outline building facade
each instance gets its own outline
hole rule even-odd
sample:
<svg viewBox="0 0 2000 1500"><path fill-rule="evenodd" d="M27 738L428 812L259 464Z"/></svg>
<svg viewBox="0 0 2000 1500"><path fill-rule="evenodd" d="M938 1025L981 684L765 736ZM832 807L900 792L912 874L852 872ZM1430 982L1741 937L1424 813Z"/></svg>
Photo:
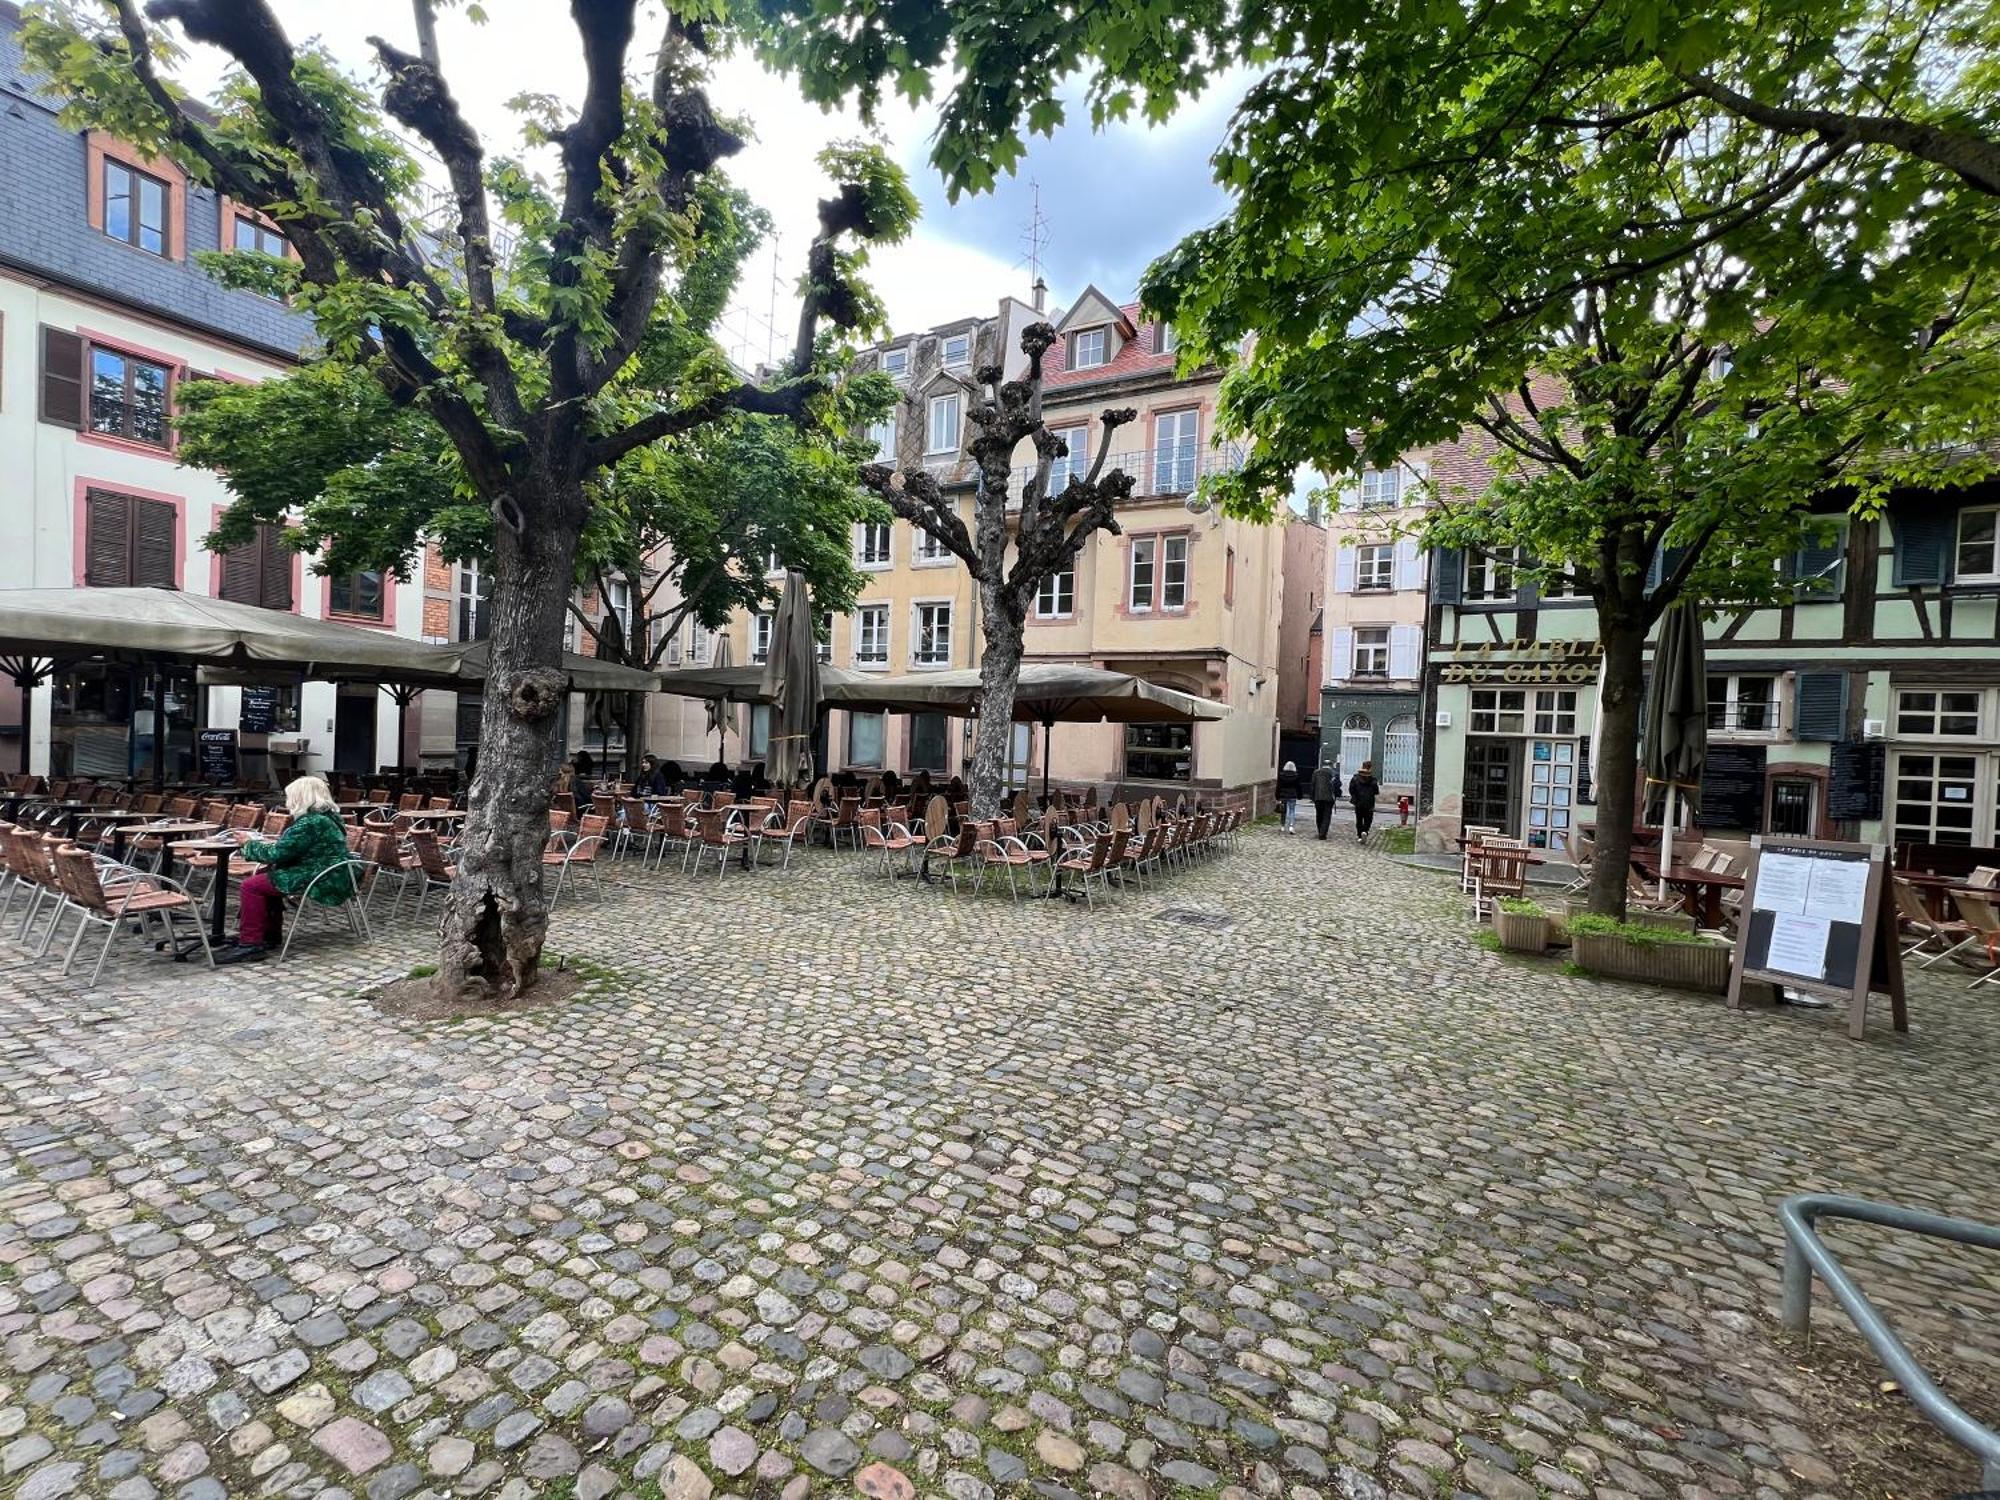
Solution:
<svg viewBox="0 0 2000 1500"><path fill-rule="evenodd" d="M1323 664L1319 717L1321 758L1338 765L1343 780L1351 778L1363 763L1371 761L1386 796L1416 795L1420 782L1422 697L1428 605L1428 559L1413 531L1429 502L1430 454L1426 451L1365 472L1339 490L1327 520L1323 609L1320 626Z"/></svg>
<svg viewBox="0 0 2000 1500"><path fill-rule="evenodd" d="M1279 628L1278 715L1280 726L1279 762L1294 761L1302 772L1309 771L1318 761L1323 667L1320 648L1326 581L1326 530L1321 502L1316 499L1305 513L1282 518L1282 603Z"/></svg>
<svg viewBox="0 0 2000 1500"><path fill-rule="evenodd" d="M1139 419L1118 433L1107 463L1135 476L1135 495L1119 512L1121 535L1092 535L1070 569L1048 581L1029 612L1026 659L1085 663L1127 673L1228 705L1227 718L1194 726L1059 725L1047 740L1039 725L1015 725L1008 760L1009 779L1024 786L1047 764L1053 779L1074 785L1242 790L1267 784L1276 775L1283 529L1224 518L1193 498L1200 479L1241 462L1236 452L1215 442L1215 371L1181 372L1169 333L1092 288L1065 312L1049 314L1010 296L993 315L954 322L865 351L861 363L891 373L904 393L893 414L873 432L883 461L930 472L970 525L975 474L965 451L967 393L955 381L990 363L1012 378L1023 371L1020 332L1047 316L1060 336L1044 363L1046 421L1069 441L1051 481L1059 486L1096 460L1105 407L1135 407ZM846 669L887 674L976 667L981 649L976 590L960 561L906 521L855 527L853 556L866 581L853 611L831 622L829 659ZM830 768L959 774L971 756L972 722L946 716L834 712L829 715L826 761ZM742 617L730 627L735 645L756 654L760 621ZM1025 442L1016 457L1017 483L1033 470L1034 452ZM745 715L745 754L760 755L756 729Z"/></svg>
<svg viewBox="0 0 2000 1500"><path fill-rule="evenodd" d="M322 578L269 527L250 545L219 556L201 545L231 497L221 478L179 465L173 421L181 390L192 379L263 380L292 368L311 341L310 323L277 300L222 287L194 259L224 248L288 253L271 226L178 170L99 132L69 130L26 73L18 46L18 12L0 5L0 178L8 197L0 219L0 454L0 511L13 544L0 554L0 588L155 586L186 590L416 636L421 627L422 582L375 574ZM197 727L242 727L246 775L335 768L371 771L398 758L396 703L372 685L264 688L202 687L186 669L156 681L149 673L87 663L34 688L26 761L36 770L115 777L150 773L156 737L170 775L190 770ZM0 756L20 764L24 695L10 684L0 690Z"/></svg>

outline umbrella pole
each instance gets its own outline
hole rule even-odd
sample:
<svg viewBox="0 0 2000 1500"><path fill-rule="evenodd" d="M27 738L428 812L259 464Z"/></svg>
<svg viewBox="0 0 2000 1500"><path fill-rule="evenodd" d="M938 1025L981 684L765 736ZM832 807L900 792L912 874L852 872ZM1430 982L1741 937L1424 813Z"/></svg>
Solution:
<svg viewBox="0 0 2000 1500"><path fill-rule="evenodd" d="M164 669L156 665L153 676L154 700L153 717L152 772L153 786L157 789L164 785L166 715L166 693Z"/></svg>
<svg viewBox="0 0 2000 1500"><path fill-rule="evenodd" d="M1050 789L1050 769L1053 720L1045 719L1043 723L1044 735L1044 771L1042 787L1042 797L1045 808L1047 806Z"/></svg>
<svg viewBox="0 0 2000 1500"><path fill-rule="evenodd" d="M1657 899L1665 901L1667 887L1667 872L1671 864L1677 790L1675 783L1668 781L1663 822Z"/></svg>

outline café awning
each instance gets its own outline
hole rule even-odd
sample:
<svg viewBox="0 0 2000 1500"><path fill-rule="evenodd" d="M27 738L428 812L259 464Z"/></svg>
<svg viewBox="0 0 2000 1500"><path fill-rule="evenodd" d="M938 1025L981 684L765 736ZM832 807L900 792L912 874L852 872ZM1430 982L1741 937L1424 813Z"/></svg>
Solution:
<svg viewBox="0 0 2000 1500"><path fill-rule="evenodd" d="M1125 674L1081 664L1054 662L1031 662L1022 664L1015 694L1013 718L1016 722L1050 724L1058 722L1183 723L1224 718L1226 707ZM970 669L874 678L853 674L823 695L828 707L905 712L943 712L959 716L976 715L982 691L979 670Z"/></svg>
<svg viewBox="0 0 2000 1500"><path fill-rule="evenodd" d="M660 681L657 674L570 652L563 652L561 665L569 680L570 689L577 691L652 693L659 691ZM490 642L481 640L453 649L461 652L458 677L467 682L484 682L489 667Z"/></svg>
<svg viewBox="0 0 2000 1500"><path fill-rule="evenodd" d="M768 703L774 700L764 686L765 668L760 664L676 669L658 674L657 683L667 693L714 702L743 703ZM862 675L821 662L817 666L820 698L823 702L836 687L861 683L869 680Z"/></svg>

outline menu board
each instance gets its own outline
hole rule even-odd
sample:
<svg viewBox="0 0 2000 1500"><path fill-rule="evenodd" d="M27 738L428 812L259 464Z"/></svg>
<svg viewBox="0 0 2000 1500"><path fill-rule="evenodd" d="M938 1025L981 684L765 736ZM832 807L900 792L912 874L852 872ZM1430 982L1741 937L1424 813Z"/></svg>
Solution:
<svg viewBox="0 0 2000 1500"><path fill-rule="evenodd" d="M1859 1038L1864 1031L1867 998L1871 990L1885 990L1892 998L1896 1030L1908 1030L1885 847L1823 840L1754 838L1730 984L1730 1006L1740 1007L1742 982L1747 978L1786 988L1846 998L1850 1001L1850 1035Z"/></svg>
<svg viewBox="0 0 2000 1500"><path fill-rule="evenodd" d="M1836 821L1872 820L1882 816L1884 803L1885 747L1881 742L1837 741L1830 748L1830 774L1827 797L1827 817Z"/></svg>
<svg viewBox="0 0 2000 1500"><path fill-rule="evenodd" d="M1705 831L1753 832L1762 827L1765 792L1766 747L1713 744L1708 747L1702 771L1698 824Z"/></svg>
<svg viewBox="0 0 2000 1500"><path fill-rule="evenodd" d="M233 785L239 778L238 733L235 729L205 728L197 731L197 771L200 781L214 785Z"/></svg>
<svg viewBox="0 0 2000 1500"><path fill-rule="evenodd" d="M276 731L278 721L279 689L267 686L246 686L241 693L238 729L245 734L268 734Z"/></svg>

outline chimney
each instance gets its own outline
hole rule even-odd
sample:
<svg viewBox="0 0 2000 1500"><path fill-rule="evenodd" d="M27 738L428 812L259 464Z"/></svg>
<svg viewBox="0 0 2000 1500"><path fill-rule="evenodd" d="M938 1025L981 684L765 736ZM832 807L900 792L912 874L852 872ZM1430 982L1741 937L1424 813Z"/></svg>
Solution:
<svg viewBox="0 0 2000 1500"><path fill-rule="evenodd" d="M1038 276L1032 286L1032 296L1033 306L1036 312L1044 312L1046 307L1047 282Z"/></svg>

